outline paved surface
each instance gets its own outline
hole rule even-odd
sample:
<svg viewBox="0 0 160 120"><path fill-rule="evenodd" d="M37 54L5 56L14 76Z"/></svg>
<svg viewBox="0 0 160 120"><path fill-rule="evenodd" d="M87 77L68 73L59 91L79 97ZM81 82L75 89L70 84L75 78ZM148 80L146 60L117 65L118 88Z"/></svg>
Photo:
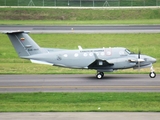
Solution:
<svg viewBox="0 0 160 120"><path fill-rule="evenodd" d="M45 113L39 112L41 113L0 113L0 119L3 120L159 120L160 118L160 113L156 112L157 113L143 112L139 112L141 113L136 112L132 113L133 112L95 112L97 113L93 112L61 112Z"/></svg>
<svg viewBox="0 0 160 120"><path fill-rule="evenodd" d="M160 25L107 25L85 26L84 25L78 26L17 26L1 25L0 28L0 32L11 30L22 30L29 31L33 33L160 33Z"/></svg>
<svg viewBox="0 0 160 120"><path fill-rule="evenodd" d="M0 92L51 92L160 92L160 77L158 74L156 78L150 78L148 74L105 74L105 78L100 80L95 78L95 75L85 75L81 74L83 75L0 75Z"/></svg>
<svg viewBox="0 0 160 120"><path fill-rule="evenodd" d="M50 8L55 9L113 9L111 10L116 9L147 9L145 8L151 9L155 9L160 8L160 6L114 6L116 7L108 6L110 7L106 6L94 7L89 6L91 7L75 6L77 7L71 6L0 6L0 8L47 8L52 9Z"/></svg>

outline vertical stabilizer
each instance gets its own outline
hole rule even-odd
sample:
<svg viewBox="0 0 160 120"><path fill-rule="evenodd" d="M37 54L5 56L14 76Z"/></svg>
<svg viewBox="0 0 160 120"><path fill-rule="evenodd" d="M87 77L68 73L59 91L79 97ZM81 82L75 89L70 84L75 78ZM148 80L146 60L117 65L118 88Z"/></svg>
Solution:
<svg viewBox="0 0 160 120"><path fill-rule="evenodd" d="M3 33L7 34L15 49L17 53L20 57L23 56L30 56L30 55L43 53L46 52L42 50L37 43L35 43L33 39L27 34L30 32L22 31L7 31Z"/></svg>

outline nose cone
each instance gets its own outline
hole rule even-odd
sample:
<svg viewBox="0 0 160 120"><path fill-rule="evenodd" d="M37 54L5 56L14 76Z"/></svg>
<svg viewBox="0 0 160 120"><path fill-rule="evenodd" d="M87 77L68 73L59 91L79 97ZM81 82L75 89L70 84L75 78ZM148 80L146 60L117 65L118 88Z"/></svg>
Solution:
<svg viewBox="0 0 160 120"><path fill-rule="evenodd" d="M156 59L152 57L148 57L148 61L152 63L155 63L156 61Z"/></svg>
<svg viewBox="0 0 160 120"><path fill-rule="evenodd" d="M155 57L154 59L153 57L151 61L153 62L151 63L153 63L157 62L156 61Z"/></svg>

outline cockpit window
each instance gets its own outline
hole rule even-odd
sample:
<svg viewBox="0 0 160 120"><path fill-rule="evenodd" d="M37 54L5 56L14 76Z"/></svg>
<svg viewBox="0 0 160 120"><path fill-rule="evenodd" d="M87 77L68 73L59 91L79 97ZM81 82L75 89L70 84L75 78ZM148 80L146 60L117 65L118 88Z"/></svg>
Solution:
<svg viewBox="0 0 160 120"><path fill-rule="evenodd" d="M134 53L129 50L127 48L125 51L129 54L133 54Z"/></svg>

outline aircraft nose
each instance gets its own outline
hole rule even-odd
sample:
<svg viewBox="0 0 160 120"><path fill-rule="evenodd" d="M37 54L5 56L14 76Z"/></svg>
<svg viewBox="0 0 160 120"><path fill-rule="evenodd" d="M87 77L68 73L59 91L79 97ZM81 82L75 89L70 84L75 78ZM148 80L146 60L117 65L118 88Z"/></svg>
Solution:
<svg viewBox="0 0 160 120"><path fill-rule="evenodd" d="M152 63L155 63L156 61L156 59L152 57L149 57L148 60L149 61Z"/></svg>

